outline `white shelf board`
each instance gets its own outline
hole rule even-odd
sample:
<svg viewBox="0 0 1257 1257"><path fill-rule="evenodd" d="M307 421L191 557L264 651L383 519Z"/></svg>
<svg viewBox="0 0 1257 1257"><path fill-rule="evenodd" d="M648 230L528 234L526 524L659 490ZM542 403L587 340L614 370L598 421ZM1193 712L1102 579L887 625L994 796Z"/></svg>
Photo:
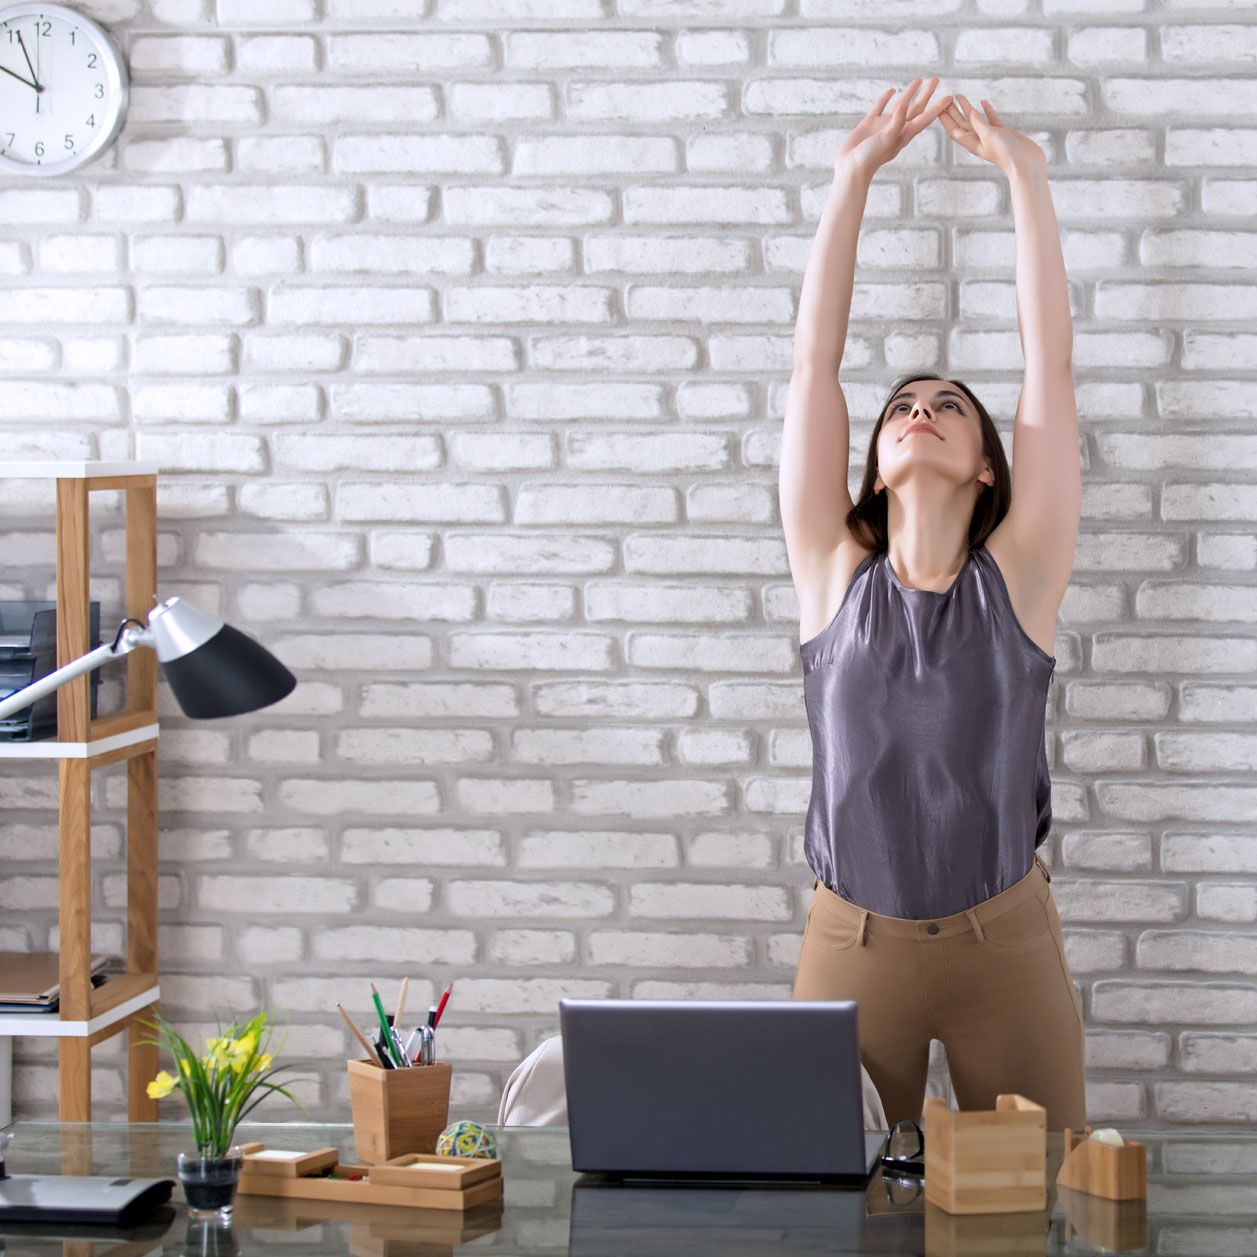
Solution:
<svg viewBox="0 0 1257 1257"><path fill-rule="evenodd" d="M85 478L103 476L118 476L158 474L159 466L151 461L131 460L103 461L99 460L33 461L0 461L0 476L22 478Z"/></svg>
<svg viewBox="0 0 1257 1257"><path fill-rule="evenodd" d="M85 742L62 742L50 737L26 742L16 741L0 741L0 758L55 759L83 759L158 737L159 724L155 722L114 735Z"/></svg>
<svg viewBox="0 0 1257 1257"><path fill-rule="evenodd" d="M160 984L155 984L150 988L89 1020L67 1021L49 1013L0 1013L0 1036L43 1037L87 1037L126 1018L135 1012L158 1001L160 994Z"/></svg>

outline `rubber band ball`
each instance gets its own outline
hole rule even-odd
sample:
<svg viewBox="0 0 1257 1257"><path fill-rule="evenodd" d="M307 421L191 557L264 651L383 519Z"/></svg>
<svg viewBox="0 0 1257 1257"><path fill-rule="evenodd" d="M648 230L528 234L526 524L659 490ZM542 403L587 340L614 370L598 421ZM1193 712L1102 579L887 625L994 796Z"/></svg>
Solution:
<svg viewBox="0 0 1257 1257"><path fill-rule="evenodd" d="M497 1145L495 1135L480 1123L470 1120L462 1120L449 1124L438 1136L434 1150L438 1155L475 1158L497 1158Z"/></svg>

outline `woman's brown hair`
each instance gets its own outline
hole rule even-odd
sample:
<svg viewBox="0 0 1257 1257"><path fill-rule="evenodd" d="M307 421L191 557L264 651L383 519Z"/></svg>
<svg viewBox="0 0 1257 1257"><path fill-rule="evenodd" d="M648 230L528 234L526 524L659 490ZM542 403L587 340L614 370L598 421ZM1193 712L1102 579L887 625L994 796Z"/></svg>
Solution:
<svg viewBox="0 0 1257 1257"><path fill-rule="evenodd" d="M877 444L890 402L902 388L918 380L944 379L963 392L977 412L982 433L984 456L989 461L994 477L993 486L984 485L975 505L969 527L969 549L981 545L1006 514L1011 500L1011 472L999 433L984 405L962 381L929 373L912 373L897 378L887 395L872 432L860 491L846 518L846 525L851 534L869 549L884 552L888 551L887 501L885 492L875 492L874 485L878 473Z"/></svg>

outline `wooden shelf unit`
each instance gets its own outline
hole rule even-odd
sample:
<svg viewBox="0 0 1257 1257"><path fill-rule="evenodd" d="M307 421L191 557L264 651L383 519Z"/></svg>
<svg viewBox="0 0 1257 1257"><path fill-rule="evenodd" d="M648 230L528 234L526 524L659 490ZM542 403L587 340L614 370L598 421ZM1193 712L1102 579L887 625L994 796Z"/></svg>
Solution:
<svg viewBox="0 0 1257 1257"><path fill-rule="evenodd" d="M154 651L143 647L126 655L126 708L120 713L90 718L90 673L77 677L57 690L57 738L27 743L0 743L0 758L56 758L59 762L59 1015L15 1014L0 1016L0 1036L53 1036L59 1038L59 1116L62 1121L91 1121L91 1048L125 1030L128 1036L128 1116L131 1121L157 1121L157 1102L147 1097L146 1086L158 1069L158 1050L140 1019L150 1017L160 996L157 956L157 661ZM156 598L156 466L147 462L0 462L0 477L51 478L56 481L56 556L57 662L58 668L89 652L90 494L99 491L122 491L125 505L125 615L145 623ZM126 878L126 972L93 989L91 982L91 918L90 783L93 769L124 761L127 766Z"/></svg>

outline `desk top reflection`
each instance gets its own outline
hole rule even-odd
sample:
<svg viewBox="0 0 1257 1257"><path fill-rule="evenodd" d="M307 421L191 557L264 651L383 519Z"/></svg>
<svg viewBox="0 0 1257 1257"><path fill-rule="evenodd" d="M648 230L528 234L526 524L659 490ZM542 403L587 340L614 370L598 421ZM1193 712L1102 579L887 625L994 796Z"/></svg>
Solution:
<svg viewBox="0 0 1257 1257"><path fill-rule="evenodd" d="M1062 1158L1061 1133L1048 1132L1048 1207L1044 1212L954 1217L924 1202L921 1180L874 1175L864 1190L814 1185L739 1186L614 1184L571 1171L567 1128L493 1127L503 1164L504 1199L460 1213L388 1206L350 1205L241 1195L230 1228L189 1219L177 1185L171 1205L145 1226L129 1232L0 1226L0 1251L7 1257L138 1257L145 1253L230 1257L283 1253L308 1257L427 1257L456 1251L601 1257L767 1253L856 1254L1002 1254L1251 1252L1257 1216L1257 1132L1230 1128L1151 1132L1119 1127L1124 1135L1148 1143L1148 1196L1145 1202L1111 1202L1053 1185ZM188 1123L17 1123L7 1162L11 1172L175 1177L176 1155L192 1146ZM335 1145L347 1162L354 1160L352 1127L340 1124L246 1123L236 1138L296 1151Z"/></svg>

